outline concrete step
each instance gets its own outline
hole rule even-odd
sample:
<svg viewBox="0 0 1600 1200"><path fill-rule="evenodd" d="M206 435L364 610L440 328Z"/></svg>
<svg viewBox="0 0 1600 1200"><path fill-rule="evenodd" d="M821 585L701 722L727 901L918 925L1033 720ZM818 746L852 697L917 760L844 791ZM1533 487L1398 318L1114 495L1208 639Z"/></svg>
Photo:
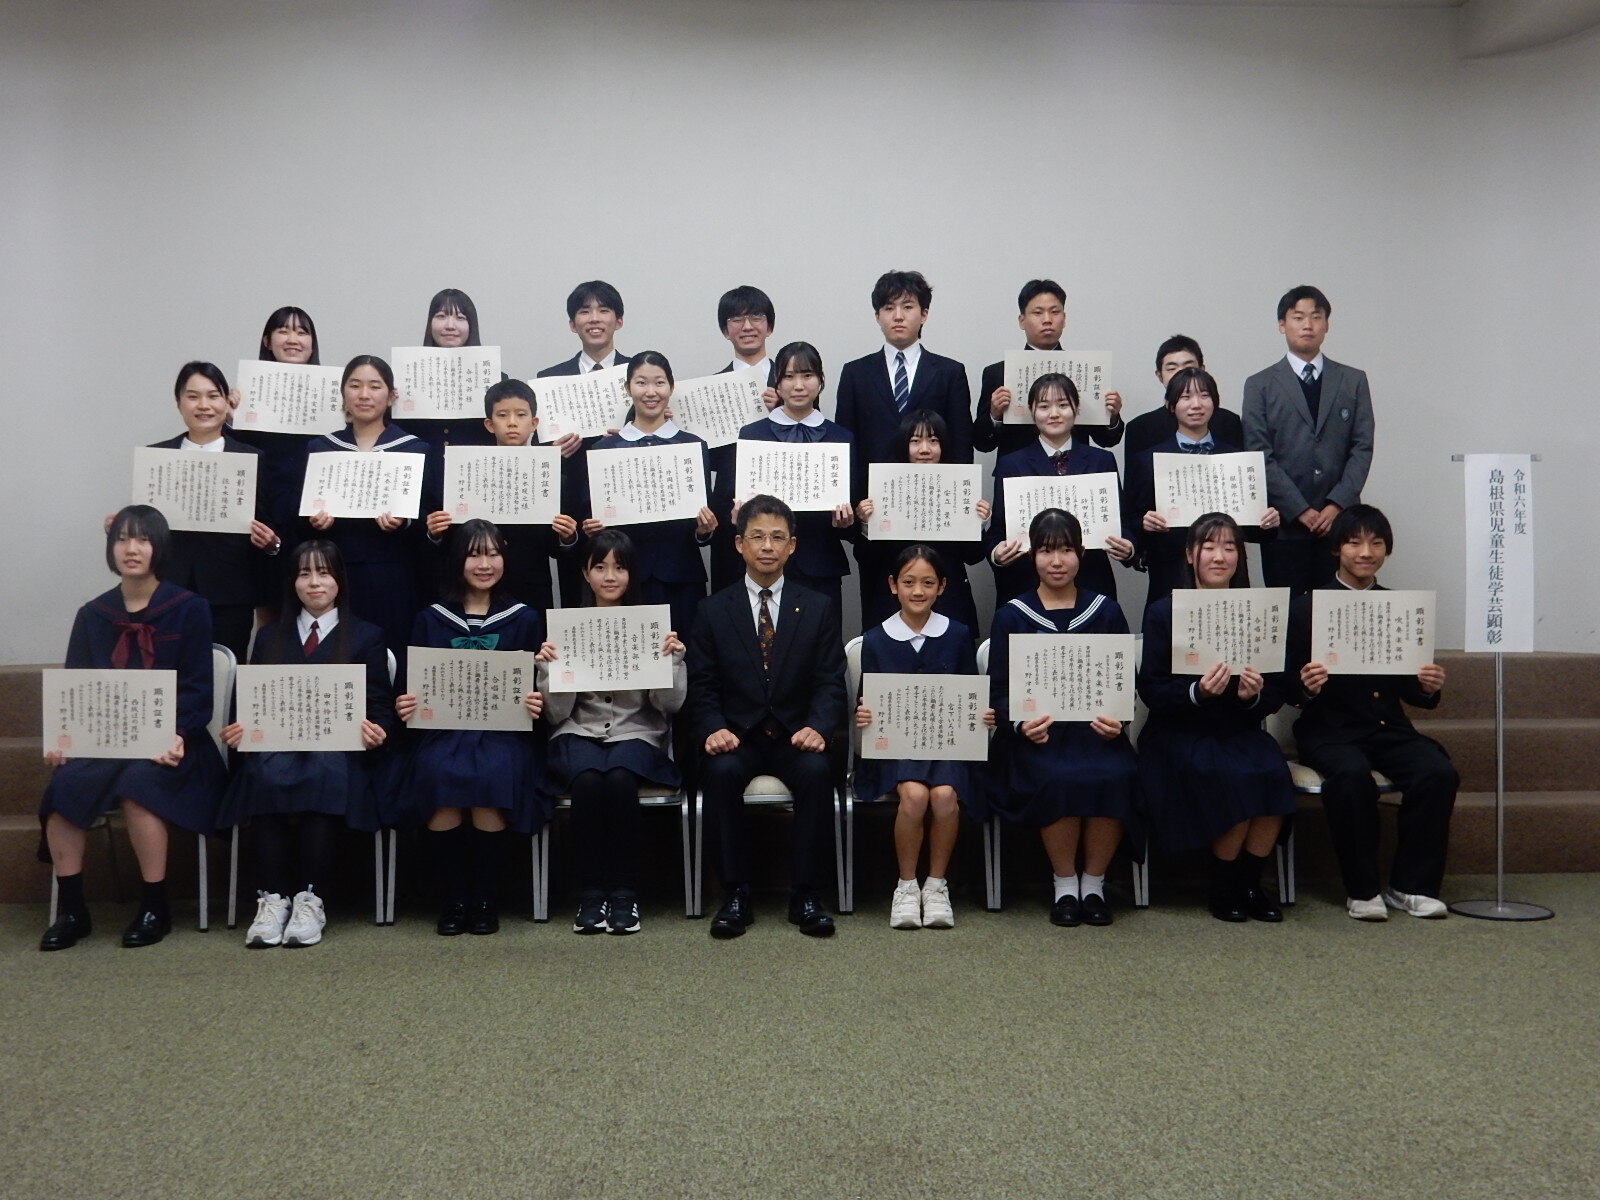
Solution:
<svg viewBox="0 0 1600 1200"><path fill-rule="evenodd" d="M1549 651L1504 657L1506 716L1514 718L1600 718L1600 656ZM1494 714L1494 657L1487 654L1466 654L1460 651L1441 651L1435 656L1447 673L1447 684L1436 717L1449 719L1492 718Z"/></svg>
<svg viewBox="0 0 1600 1200"><path fill-rule="evenodd" d="M32 736L37 740L41 727L41 705L40 672L42 667L38 665L17 665L13 666L0 666L0 738Z"/></svg>
<svg viewBox="0 0 1600 1200"><path fill-rule="evenodd" d="M1518 717L1505 722L1506 786L1509 790L1533 792L1591 789L1600 784L1600 718L1535 719ZM1495 728L1493 718L1449 719L1420 719L1413 714L1417 730L1440 742L1448 750L1461 777L1463 792L1492 791L1496 784Z"/></svg>

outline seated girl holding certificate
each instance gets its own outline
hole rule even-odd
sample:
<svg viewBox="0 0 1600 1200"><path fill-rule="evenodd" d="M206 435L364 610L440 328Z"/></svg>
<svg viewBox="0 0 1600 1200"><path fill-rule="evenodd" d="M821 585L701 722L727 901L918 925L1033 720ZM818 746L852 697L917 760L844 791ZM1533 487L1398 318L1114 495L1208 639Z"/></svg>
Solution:
<svg viewBox="0 0 1600 1200"><path fill-rule="evenodd" d="M1177 422L1176 433L1128 459L1124 506L1124 527L1132 531L1136 551L1133 565L1148 572L1147 605L1169 594L1173 588L1190 586L1191 570L1187 557L1189 529L1172 529L1158 510L1153 454L1209 455L1241 452L1244 448L1219 439L1211 429L1211 421L1221 401L1214 376L1199 368L1186 368L1175 373L1168 382L1165 395L1166 406ZM1266 507L1258 523L1242 534L1247 541L1260 542L1276 538L1281 516L1275 508ZM1248 564L1241 545L1236 586L1249 587Z"/></svg>
<svg viewBox="0 0 1600 1200"><path fill-rule="evenodd" d="M1101 715L1088 722L1058 722L1048 715L1019 720L1009 709L1010 639L1014 634L1126 634L1129 627L1114 599L1076 585L1084 545L1079 521L1069 513L1052 507L1035 516L1028 529L1037 588L1000 606L993 623L989 670L998 733L991 775L991 803L1008 818L1039 829L1054 875L1054 898L1049 919L1058 926L1109 925L1113 919L1104 897L1104 876L1133 810L1137 764L1121 721Z"/></svg>
<svg viewBox="0 0 1600 1200"><path fill-rule="evenodd" d="M217 819L220 829L248 823L258 866L258 908L245 937L247 948L302 947L320 942L326 919L322 897L316 891L331 881L340 830L346 827L370 832L381 828L370 767L372 757L399 729L381 629L352 615L343 558L333 542L315 538L297 545L289 563L293 571L278 621L260 632L251 655L252 664L314 666L361 663L366 667L365 715L360 732L364 751L289 751L242 754ZM222 741L236 750L243 740L244 727L236 721L222 729Z"/></svg>
<svg viewBox="0 0 1600 1200"><path fill-rule="evenodd" d="M336 518L324 512L305 518L310 529L338 545L346 563L356 615L382 628L386 643L403 669L408 634L419 603L417 582L419 522L385 513L373 518ZM349 361L342 375L341 388L348 424L343 430L319 436L310 443L308 455L336 452L417 454L424 467L422 513L441 508L439 475L424 443L387 419L396 395L393 372L384 359L364 354Z"/></svg>
<svg viewBox="0 0 1600 1200"><path fill-rule="evenodd" d="M1139 744L1139 783L1152 837L1166 848L1181 851L1208 844L1211 852L1210 912L1224 922L1281 921L1279 906L1260 886L1261 868L1296 809L1293 785L1281 749L1260 723L1283 705L1287 687L1282 673L1263 674L1247 666L1231 673L1228 663L1218 663L1202 675L1176 675L1171 671L1173 599L1170 594L1150 603L1145 610L1143 651L1138 676L1138 693L1150 711ZM1242 586L1243 542L1238 525L1226 514L1210 513L1197 520L1187 532L1186 565L1195 589L1220 589Z"/></svg>
<svg viewBox="0 0 1600 1200"><path fill-rule="evenodd" d="M194 832L210 833L224 778L222 759L206 729L213 707L211 617L205 600L161 579L170 549L170 534L163 514L147 505L131 505L116 513L106 528L105 560L120 584L78 609L63 666L70 668L176 670L175 734L169 749L151 759L73 759L57 750L46 751L45 759L55 767L39 810L59 889L58 917L41 938L40 950L64 950L91 932L90 916L84 900L82 874L87 830L112 808L121 806L143 881L140 909L121 937L124 947L143 947L160 941L172 928L165 886L169 823Z"/></svg>
<svg viewBox="0 0 1600 1200"><path fill-rule="evenodd" d="M822 442L852 444L851 431L823 417L818 404L826 381L820 353L808 342L793 342L781 348L774 359L769 379L781 402L766 417L741 428L738 440L811 444ZM796 512L793 551L784 577L831 599L837 607L842 601L842 580L851 570L841 542L856 537L854 508L847 502L830 511ZM736 523L738 504L749 497L736 497L737 442L733 469L719 474L717 512L727 512Z"/></svg>
<svg viewBox="0 0 1600 1200"><path fill-rule="evenodd" d="M876 536L870 523L877 506L871 497L857 501L856 510L863 534L854 547L859 570L879 585L868 594L868 610L863 613L863 623L869 627L890 618L897 609L896 597L888 581L905 543ZM982 539L964 543L946 542L932 545L949 577L933 608L963 625L973 635L978 628L978 618L966 567L984 557ZM901 463L937 464L942 461L942 448L949 439L948 427L942 416L932 410L922 409L907 414L901 421L895 444ZM987 522L992 511L988 501L979 498L974 506L980 521Z"/></svg>
<svg viewBox="0 0 1600 1200"><path fill-rule="evenodd" d="M524 730L449 729L423 731L415 744L398 796L400 823L408 819L425 822L425 837L439 882L441 909L435 930L441 935L493 934L499 927L495 884L508 827L524 834L537 832L550 819L552 805L542 791L541 739ZM474 519L454 529L442 601L416 615L411 643L423 647L496 651L538 651L544 640L544 619L537 611L500 593L504 569L503 544L496 526ZM408 690L395 700L400 720L410 721L418 709L418 696ZM539 717L545 700L537 690L523 696L530 721Z"/></svg>
<svg viewBox="0 0 1600 1200"><path fill-rule="evenodd" d="M642 783L674 788L681 786L680 770L668 754L671 718L683 707L688 689L683 644L675 630L666 633L660 652L673 661L673 686L650 690L609 690L602 692L549 692L543 686L549 667L540 666L541 691L546 693L546 716L552 725L548 769L550 790L568 792L572 802L572 832L577 845L580 902L573 928L578 934L629 934L640 930L638 887L642 827L639 792ZM639 604L634 543L620 530L601 530L586 543L581 572L595 607ZM546 641L539 650L541 665L556 661L562 648Z"/></svg>
<svg viewBox="0 0 1600 1200"><path fill-rule="evenodd" d="M691 629L700 601L705 598L707 577L700 547L709 545L717 520L710 507L702 503L695 518L644 523L634 527L636 583L643 603L668 603L674 628L686 632ZM609 450L666 445L694 445L700 448L703 480L710 481L709 453L703 440L678 428L666 414L675 383L669 360L659 352L646 351L634 356L627 369L627 388L632 404L628 420L618 432L596 440L591 450ZM582 530L590 538L606 528L604 520L592 514L602 499L591 494Z"/></svg>
<svg viewBox="0 0 1600 1200"><path fill-rule="evenodd" d="M1059 373L1047 373L1037 378L1029 389L1028 404L1038 436L1031 444L998 459L994 470L993 517L985 542L990 562L995 567L997 605L1032 591L1037 580L1021 539L1008 532L1005 494L1007 478L1043 477L1116 472L1116 462L1109 452L1072 436L1079 406L1079 392L1071 379ZM1117 589L1110 559L1127 562L1133 554L1133 543L1121 536L1108 536L1103 546L1082 551L1081 578L1086 589L1114 601Z"/></svg>
<svg viewBox="0 0 1600 1200"><path fill-rule="evenodd" d="M857 799L869 802L893 790L899 800L893 835L900 877L891 902L890 926L897 929L950 928L955 922L946 876L960 826L959 798L971 795L970 768L966 762L858 759L854 774ZM933 610L948 581L939 551L929 545L915 544L902 548L892 566L888 585L900 611L865 633L861 661L862 671L904 674L977 674L972 629ZM916 876L927 824L928 876L919 888ZM858 700L855 717L857 728L867 728L874 714ZM993 728L994 710L985 711L985 723Z"/></svg>

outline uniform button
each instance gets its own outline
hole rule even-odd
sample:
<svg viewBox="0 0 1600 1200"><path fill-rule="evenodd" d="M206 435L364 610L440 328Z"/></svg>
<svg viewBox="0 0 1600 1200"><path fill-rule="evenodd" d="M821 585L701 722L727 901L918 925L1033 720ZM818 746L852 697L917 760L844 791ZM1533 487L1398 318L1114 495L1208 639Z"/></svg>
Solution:
<svg viewBox="0 0 1600 1200"><path fill-rule="evenodd" d="M1371 694L1373 699L1381 699L1381 695L1379 691L1375 691Z"/></svg>
<svg viewBox="0 0 1600 1200"><path fill-rule="evenodd" d="M612 702L612 696L608 695L604 697L605 702L609 704Z"/></svg>
<svg viewBox="0 0 1600 1200"><path fill-rule="evenodd" d="M606 722L603 726L608 729L611 727L611 722Z"/></svg>
<svg viewBox="0 0 1600 1200"><path fill-rule="evenodd" d="M1314 468L1314 476L1320 476L1323 472L1321 468Z"/></svg>

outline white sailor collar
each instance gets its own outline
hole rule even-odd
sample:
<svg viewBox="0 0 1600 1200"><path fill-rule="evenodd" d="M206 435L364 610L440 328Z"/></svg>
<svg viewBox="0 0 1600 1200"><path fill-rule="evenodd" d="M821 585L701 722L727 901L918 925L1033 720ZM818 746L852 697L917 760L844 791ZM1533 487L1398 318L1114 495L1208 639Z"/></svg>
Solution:
<svg viewBox="0 0 1600 1200"><path fill-rule="evenodd" d="M804 419L797 421L788 415L781 404L768 414L768 419L776 424L789 426L800 425L813 428L822 425L825 419L818 408L814 406L812 410Z"/></svg>

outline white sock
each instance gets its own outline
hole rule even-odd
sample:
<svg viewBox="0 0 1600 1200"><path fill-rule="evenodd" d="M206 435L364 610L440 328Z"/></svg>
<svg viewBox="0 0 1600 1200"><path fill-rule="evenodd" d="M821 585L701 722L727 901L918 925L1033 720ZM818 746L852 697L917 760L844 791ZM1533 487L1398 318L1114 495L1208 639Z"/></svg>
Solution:
<svg viewBox="0 0 1600 1200"><path fill-rule="evenodd" d="M1098 895L1103 897L1104 885L1104 876L1085 873L1081 875L1081 883L1080 894L1084 897Z"/></svg>
<svg viewBox="0 0 1600 1200"><path fill-rule="evenodd" d="M1074 875L1065 876L1053 875L1055 897L1057 901L1064 896L1071 896L1075 898L1079 897L1078 877Z"/></svg>
<svg viewBox="0 0 1600 1200"><path fill-rule="evenodd" d="M945 885L946 881L941 877L935 877L929 876L923 885L923 891L934 890Z"/></svg>
<svg viewBox="0 0 1600 1200"><path fill-rule="evenodd" d="M908 888L916 890L918 885L914 877L909 879L903 879L899 880L898 890Z"/></svg>

